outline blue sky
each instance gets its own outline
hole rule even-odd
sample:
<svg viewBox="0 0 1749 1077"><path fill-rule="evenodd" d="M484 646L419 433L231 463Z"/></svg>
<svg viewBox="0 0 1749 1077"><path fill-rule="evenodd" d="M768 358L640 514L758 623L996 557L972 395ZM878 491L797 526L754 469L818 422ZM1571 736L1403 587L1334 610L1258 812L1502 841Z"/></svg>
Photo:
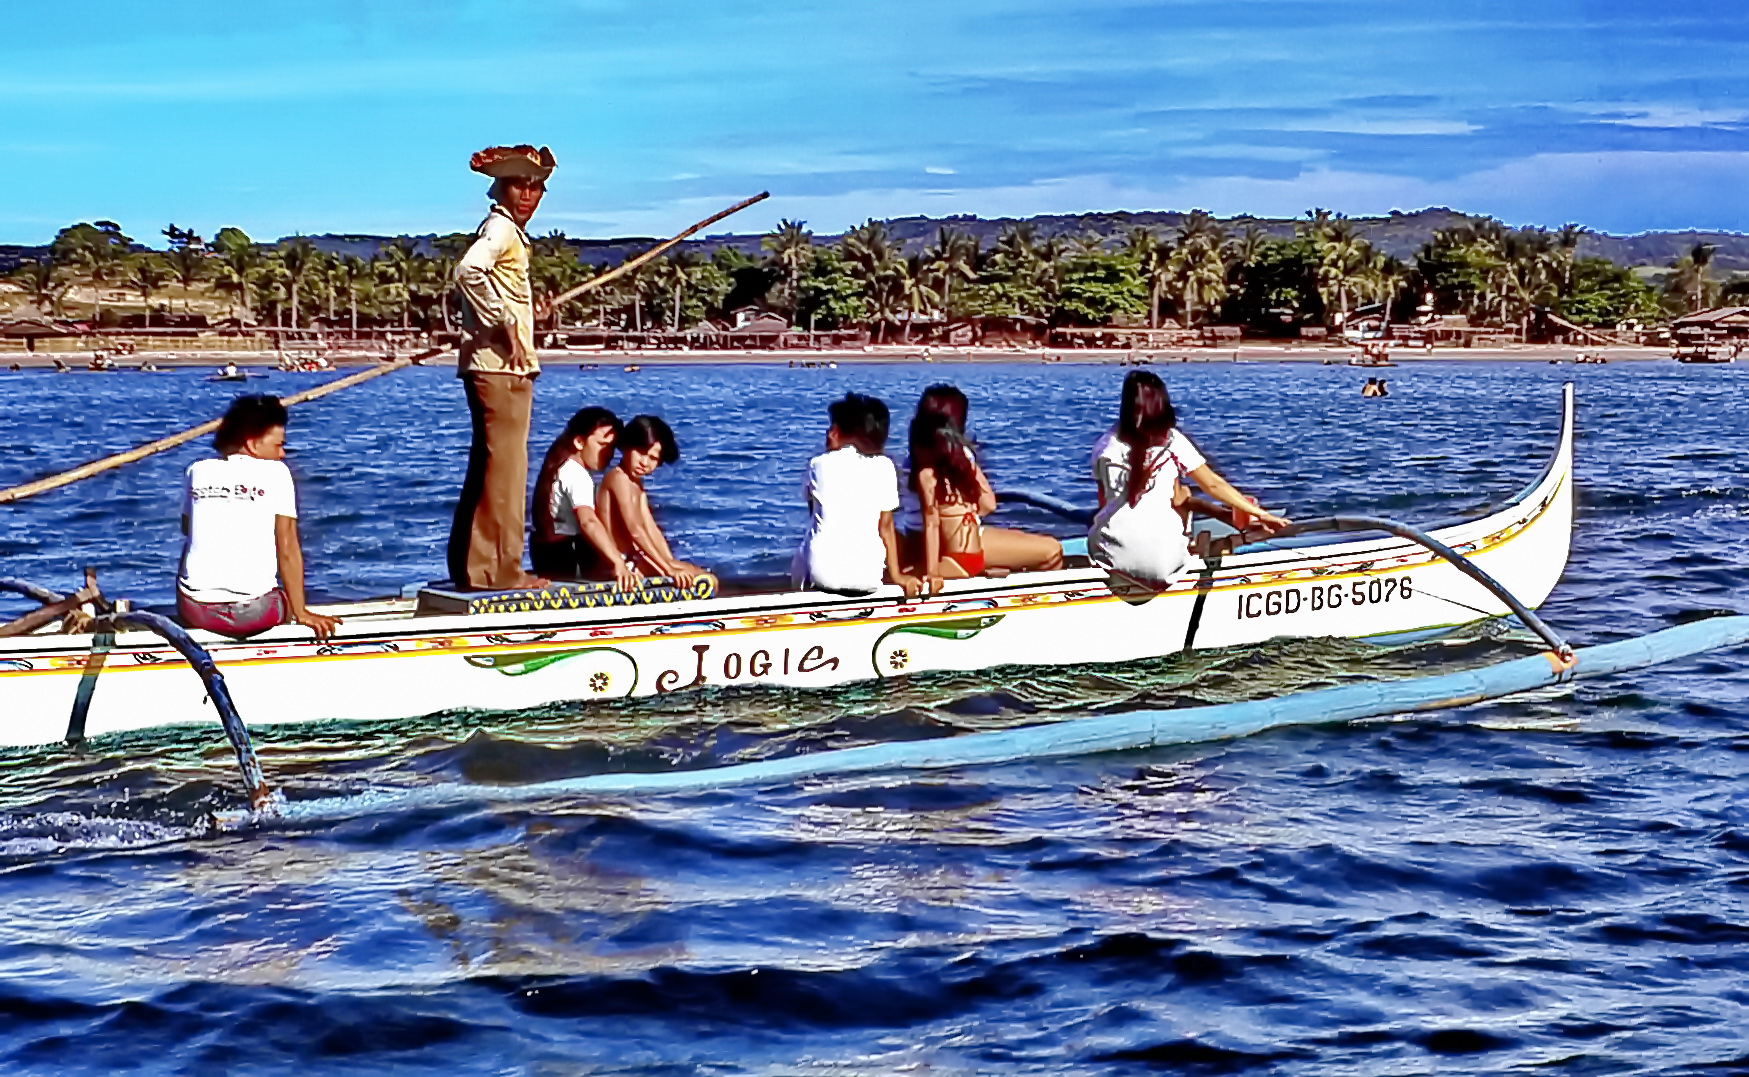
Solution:
<svg viewBox="0 0 1749 1077"><path fill-rule="evenodd" d="M1357 215L1441 205L1549 226L1572 220L1613 232L1692 227L1749 230L1749 12L1739 0L1668 4L1614 0L1515 0L1416 4L1323 0L768 0L750 5L669 0L212 0L66 0L10 6L0 50L0 242L42 242L71 220L109 218L146 240L171 220L205 232L235 224L260 239L298 232L423 232L471 229L483 205L483 182L466 170L467 155L487 143L549 143L561 164L535 228L588 236L666 233L761 188L774 197L734 222L736 230L763 229L788 216L834 232L868 217L1207 208L1219 214L1296 215L1314 204Z"/></svg>

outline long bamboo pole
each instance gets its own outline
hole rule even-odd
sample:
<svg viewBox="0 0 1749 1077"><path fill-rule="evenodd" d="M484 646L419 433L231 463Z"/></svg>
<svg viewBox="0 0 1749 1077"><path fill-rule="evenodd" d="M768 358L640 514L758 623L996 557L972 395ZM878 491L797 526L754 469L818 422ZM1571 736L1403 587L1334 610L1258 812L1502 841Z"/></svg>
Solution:
<svg viewBox="0 0 1749 1077"><path fill-rule="evenodd" d="M215 419L169 436L61 473L0 491L0 505L40 494L128 464L175 447L216 430L220 421ZM585 292L599 287L637 268L711 225L769 197L769 192L761 192L696 223L680 233L614 268L556 296L545 304L553 309ZM282 398L282 402L288 406L313 400L400 369L415 362L431 359L451 349L446 347L430 350L415 357L395 361L337 379L314 388Z"/></svg>
<svg viewBox="0 0 1749 1077"><path fill-rule="evenodd" d="M695 224L673 237L607 271L557 295L544 304L552 310L588 291L598 288L615 279L640 267L693 235L718 222L769 197L769 192L761 192L713 215Z"/></svg>
<svg viewBox="0 0 1749 1077"><path fill-rule="evenodd" d="M0 491L0 504L21 500L91 477L170 449L217 430L220 420L214 419L180 432L114 455L91 462L61 473ZM319 386L281 398L283 403L289 406L313 400L378 377L412 364L414 357L395 361L329 381ZM414 358L422 360L438 354L437 349Z"/></svg>

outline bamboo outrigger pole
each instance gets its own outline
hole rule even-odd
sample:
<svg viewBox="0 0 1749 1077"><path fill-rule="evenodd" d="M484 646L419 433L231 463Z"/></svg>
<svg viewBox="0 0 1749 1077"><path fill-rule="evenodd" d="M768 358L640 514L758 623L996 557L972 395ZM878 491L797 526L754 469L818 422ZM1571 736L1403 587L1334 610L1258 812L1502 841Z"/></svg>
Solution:
<svg viewBox="0 0 1749 1077"><path fill-rule="evenodd" d="M71 470L6 489L0 490L0 504L21 500L114 469L175 447L216 430L220 420L215 419L129 450L85 464ZM769 192L761 192L705 219L622 264L554 297L545 304L552 309L637 268L711 225L769 197ZM367 381L418 362L424 362L451 349L446 346L339 378L317 387L282 398L287 406L309 401Z"/></svg>
<svg viewBox="0 0 1749 1077"><path fill-rule="evenodd" d="M761 192L721 211L695 224L673 237L603 273L565 291L545 302L545 306L553 310L587 291L600 287L618 277L634 270L704 229L769 197L769 192Z"/></svg>
<svg viewBox="0 0 1749 1077"><path fill-rule="evenodd" d="M71 470L6 489L0 491L0 504L16 501L55 489L170 449L216 430L220 420L214 419L180 432L114 455L85 464ZM437 354L437 349L416 357L388 362L376 367L339 378L316 387L281 398L283 403L288 406L316 399L375 378Z"/></svg>

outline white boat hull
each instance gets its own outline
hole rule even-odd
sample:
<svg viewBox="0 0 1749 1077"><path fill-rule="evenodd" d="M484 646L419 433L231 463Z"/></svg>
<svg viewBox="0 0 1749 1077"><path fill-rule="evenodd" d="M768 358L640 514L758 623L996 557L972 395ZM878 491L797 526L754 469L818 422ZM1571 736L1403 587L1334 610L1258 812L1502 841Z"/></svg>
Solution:
<svg viewBox="0 0 1749 1077"><path fill-rule="evenodd" d="M945 594L909 603L892 588L859 600L812 592L716 597L655 605L469 615L413 616L413 602L364 603L323 608L347 619L334 641L317 645L301 627L285 626L243 643L194 632L218 663L242 716L253 726L326 720L396 720L456 709L515 710L566 702L601 703L710 685L765 685L821 689L878 678L1003 666L1126 662L1192 649L1242 646L1280 637L1388 638L1439 631L1508 613L1493 593L1411 541L1390 537L1273 548L1248 548L1205 564L1194 559L1187 577L1160 594L1129 595L1101 569L1088 568L951 582ZM118 635L106 654L89 635L43 634L0 640L0 746L62 741L82 680L91 694L86 736L215 720L202 682L161 639L138 632ZM1544 476L1513 503L1483 517L1435 530L1434 536L1470 558L1533 609L1547 599L1565 567L1572 529L1572 396L1568 389L1559 446Z"/></svg>

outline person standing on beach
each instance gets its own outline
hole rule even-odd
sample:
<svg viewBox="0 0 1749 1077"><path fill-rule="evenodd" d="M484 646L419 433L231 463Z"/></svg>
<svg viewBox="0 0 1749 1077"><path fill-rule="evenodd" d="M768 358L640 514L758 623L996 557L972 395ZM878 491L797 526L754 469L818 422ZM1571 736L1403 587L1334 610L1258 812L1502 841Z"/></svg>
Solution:
<svg viewBox="0 0 1749 1077"><path fill-rule="evenodd" d="M476 237L457 265L456 282L463 299L463 338L457 367L471 415L472 434L468 466L448 545L448 565L453 584L461 590L501 590L545 587L548 582L523 570L527 458L534 380L540 370L534 342L535 311L528 272L530 246L525 227L540 203L555 161L547 147L520 146L488 148L473 155L470 168L494 179L489 193L494 202Z"/></svg>

